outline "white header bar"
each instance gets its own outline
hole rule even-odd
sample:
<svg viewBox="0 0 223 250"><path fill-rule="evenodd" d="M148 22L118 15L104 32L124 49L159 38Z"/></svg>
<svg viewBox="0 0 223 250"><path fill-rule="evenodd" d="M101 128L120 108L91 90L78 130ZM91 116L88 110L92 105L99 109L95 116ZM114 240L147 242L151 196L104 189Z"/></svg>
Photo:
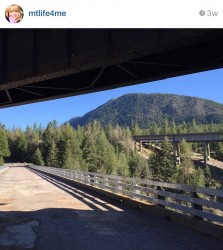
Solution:
<svg viewBox="0 0 223 250"><path fill-rule="evenodd" d="M17 0L7 0L1 2L0 9L0 24L1 28L223 28L223 0L218 0L150 0L78 0L31 0L27 1ZM6 8L8 7L13 5L13 8Z"/></svg>

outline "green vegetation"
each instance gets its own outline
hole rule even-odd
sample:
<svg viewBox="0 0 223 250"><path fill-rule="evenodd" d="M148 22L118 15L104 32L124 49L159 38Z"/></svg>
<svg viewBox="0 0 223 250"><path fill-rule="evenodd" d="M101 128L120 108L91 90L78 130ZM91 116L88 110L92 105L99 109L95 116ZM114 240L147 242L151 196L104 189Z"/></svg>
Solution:
<svg viewBox="0 0 223 250"><path fill-rule="evenodd" d="M16 129L4 131L4 133L8 136L3 138L10 146L11 156L5 153L4 156L7 157L7 161L18 162L33 162L34 164L73 169L94 172L144 178L148 178L150 175L147 161L137 154L131 149L132 144L132 134L129 128L122 128L117 125L115 127L109 126L104 128L97 122L93 122L82 127L75 129L68 123L61 126L58 126L56 121L53 121L44 129L35 125L32 127L27 127L25 131L17 128Z"/></svg>
<svg viewBox="0 0 223 250"><path fill-rule="evenodd" d="M82 126L92 122L94 120L98 121L102 126L106 126L110 124L114 126L118 124L123 127L126 126L131 127L132 123L137 123L141 129L146 129L155 123L160 127L162 127L165 119L170 125L174 122L177 124L184 122L187 124L192 122L195 117L198 124L223 123L223 105L218 103L203 99L192 97L167 94L127 94L115 99L113 99L96 109L89 112L82 117L72 118L69 122L75 129L78 125ZM164 125L163 129L165 129Z"/></svg>
<svg viewBox="0 0 223 250"><path fill-rule="evenodd" d="M112 100L94 111L90 112L84 117L86 124L82 126L76 125L74 129L69 122L59 127L56 121L50 122L45 129L35 124L31 127L27 127L25 131L18 128L10 130L6 130L4 126L0 126L0 164L3 164L3 158L10 162L31 162L37 165L41 165L117 175L129 177L134 177L176 183L188 183L196 186L217 187L220 185L212 178L210 168L203 169L194 165L191 159L192 152L201 152L201 145L197 143L188 144L184 139L180 144L179 148L180 156L180 163L177 164L173 154L173 146L167 139L161 144L159 150L154 149L148 160L138 153L134 151L134 145L132 139L133 134L134 135L184 133L203 132L223 132L223 123L222 118L223 106L209 101L196 98L171 95L167 95L155 94L151 95L141 94L124 95L116 100ZM214 157L220 160L223 160L223 143L212 143L211 148L214 153ZM218 123L208 122L208 118L213 111ZM80 118L73 118L72 122L83 120Z"/></svg>
<svg viewBox="0 0 223 250"><path fill-rule="evenodd" d="M37 165L41 165L95 172L147 179L176 183L185 183L200 186L214 187L218 186L211 176L210 169L195 168L191 159L192 148L199 151L200 146L197 142L195 145L189 144L184 140L180 143L179 149L180 153L180 164L176 164L176 160L173 154L173 147L166 136L165 141L160 145L160 150L154 150L149 159L143 158L139 153L134 151L132 137L133 133L145 134L156 131L156 133L169 133L172 131L185 132L197 130L201 131L208 131L211 129L222 130L222 124L198 125L193 121L188 124L184 122L178 125L173 122L170 126L166 120L163 126L159 127L154 123L147 129L141 130L138 125L133 123L130 127L121 127L118 125L102 127L100 123L95 121L82 127L75 129L68 123L58 127L56 120L48 124L46 128L39 126L27 127L25 131L17 128L12 130L7 130L2 127L0 131L1 151L1 159L5 158L9 161L14 162L31 162ZM222 143L217 143L221 146L215 146L217 155L223 154L217 150L222 148Z"/></svg>
<svg viewBox="0 0 223 250"><path fill-rule="evenodd" d="M169 142L167 137L166 136L164 141L161 145L161 150L160 150L155 153L151 155L149 161L150 167L153 171L153 176L158 180L160 180L166 182L174 182L176 173L177 171L176 166L172 152L173 152L172 144L170 143Z"/></svg>
<svg viewBox="0 0 223 250"><path fill-rule="evenodd" d="M7 138L6 133L4 127L5 126L0 125L0 166L4 164L4 157L6 157L10 156L10 152Z"/></svg>

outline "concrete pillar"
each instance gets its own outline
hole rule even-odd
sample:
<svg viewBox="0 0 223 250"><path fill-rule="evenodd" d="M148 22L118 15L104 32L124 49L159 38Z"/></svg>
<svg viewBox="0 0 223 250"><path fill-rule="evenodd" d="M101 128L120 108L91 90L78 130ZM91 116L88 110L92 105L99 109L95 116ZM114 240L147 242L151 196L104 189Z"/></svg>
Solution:
<svg viewBox="0 0 223 250"><path fill-rule="evenodd" d="M207 159L209 162L210 158L210 145L211 144L207 143Z"/></svg>
<svg viewBox="0 0 223 250"><path fill-rule="evenodd" d="M173 154L176 159L177 156L177 143L175 142L173 142Z"/></svg>
<svg viewBox="0 0 223 250"><path fill-rule="evenodd" d="M175 159L175 163L179 165L180 165L179 149L179 143L175 142L173 144L173 154Z"/></svg>
<svg viewBox="0 0 223 250"><path fill-rule="evenodd" d="M135 140L134 145L134 150L136 153L137 149L137 142Z"/></svg>
<svg viewBox="0 0 223 250"><path fill-rule="evenodd" d="M140 141L139 144L139 151L141 154L142 150L142 141Z"/></svg>
<svg viewBox="0 0 223 250"><path fill-rule="evenodd" d="M203 149L204 163L205 167L207 164L207 143L205 142L203 142Z"/></svg>
<svg viewBox="0 0 223 250"><path fill-rule="evenodd" d="M117 193L122 193L122 182L120 180L116 180L116 183L114 189L115 187L114 191Z"/></svg>

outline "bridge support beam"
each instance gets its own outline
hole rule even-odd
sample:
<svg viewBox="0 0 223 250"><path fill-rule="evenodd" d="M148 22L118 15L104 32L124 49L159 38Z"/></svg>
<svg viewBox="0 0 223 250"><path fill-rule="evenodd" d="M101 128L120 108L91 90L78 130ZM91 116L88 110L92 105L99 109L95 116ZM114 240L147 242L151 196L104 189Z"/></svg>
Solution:
<svg viewBox="0 0 223 250"><path fill-rule="evenodd" d="M142 151L142 141L135 141L134 148L135 152L139 153L140 155ZM138 147L137 145L138 142Z"/></svg>
<svg viewBox="0 0 223 250"><path fill-rule="evenodd" d="M207 162L210 158L210 147L209 143L205 142L203 144L203 150L204 164L206 167L207 163Z"/></svg>
<svg viewBox="0 0 223 250"><path fill-rule="evenodd" d="M142 141L140 141L139 144L139 152L141 155L142 151Z"/></svg>
<svg viewBox="0 0 223 250"><path fill-rule="evenodd" d="M180 156L179 158L180 152L179 147L179 143L175 142L173 142L173 153L175 161L176 166L177 165L180 165Z"/></svg>
<svg viewBox="0 0 223 250"><path fill-rule="evenodd" d="M207 159L209 162L210 158L210 145L211 144L207 143Z"/></svg>
<svg viewBox="0 0 223 250"><path fill-rule="evenodd" d="M137 141L134 141L134 150L136 153L137 149Z"/></svg>

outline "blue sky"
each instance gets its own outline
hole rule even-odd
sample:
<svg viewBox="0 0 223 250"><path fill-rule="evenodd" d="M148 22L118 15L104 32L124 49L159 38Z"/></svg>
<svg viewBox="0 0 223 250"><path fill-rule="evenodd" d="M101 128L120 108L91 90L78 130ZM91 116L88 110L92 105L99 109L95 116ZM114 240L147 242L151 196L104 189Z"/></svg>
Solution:
<svg viewBox="0 0 223 250"><path fill-rule="evenodd" d="M56 119L59 125L76 116L81 116L103 104L113 98L117 98L128 93L166 93L184 95L193 96L207 99L218 102L223 104L223 69L215 70L178 77L147 83L100 92L71 97L25 105L15 107L0 109L0 123L4 124L6 128L19 127L25 129L27 125L32 126L36 122L38 126L41 123L43 127L46 127L47 123Z"/></svg>

